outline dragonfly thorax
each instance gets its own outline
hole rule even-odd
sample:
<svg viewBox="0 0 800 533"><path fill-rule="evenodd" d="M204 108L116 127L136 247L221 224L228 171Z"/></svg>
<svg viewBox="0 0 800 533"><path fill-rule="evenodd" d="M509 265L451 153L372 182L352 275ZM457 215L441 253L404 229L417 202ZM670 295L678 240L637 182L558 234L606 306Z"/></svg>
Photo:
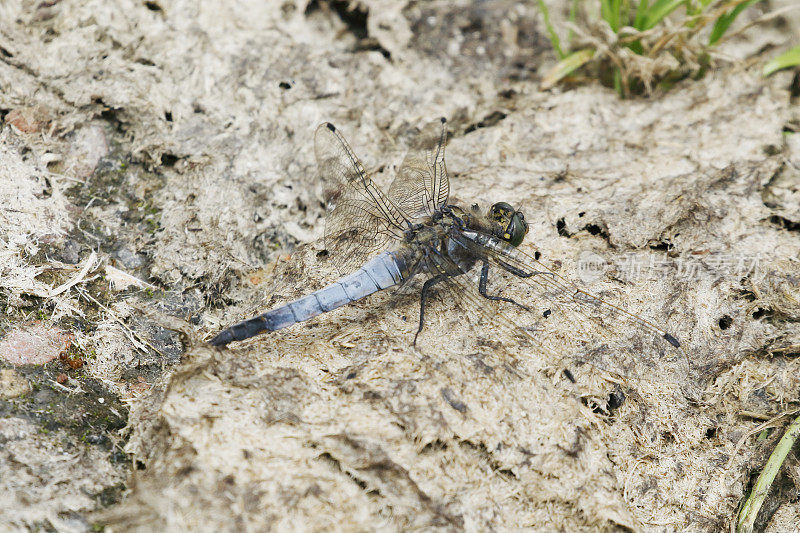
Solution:
<svg viewBox="0 0 800 533"><path fill-rule="evenodd" d="M491 235L516 247L522 242L528 231L528 225L524 218L522 211L514 209L511 205L505 202L494 203L484 214L476 203L467 212L455 206L448 206L453 217L460 220L462 229L467 228Z"/></svg>

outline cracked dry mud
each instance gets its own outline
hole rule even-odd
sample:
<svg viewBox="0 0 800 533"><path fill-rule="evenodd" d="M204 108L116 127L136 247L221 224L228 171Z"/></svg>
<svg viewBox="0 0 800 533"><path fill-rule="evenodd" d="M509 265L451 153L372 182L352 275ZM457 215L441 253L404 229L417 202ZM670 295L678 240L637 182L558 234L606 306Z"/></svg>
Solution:
<svg viewBox="0 0 800 533"><path fill-rule="evenodd" d="M798 39L797 14L744 33L721 49L728 58L703 76L646 99L624 100L597 84L540 93L537 82L553 59L536 6L512 2L202 2L37 2L14 0L0 4L0 214L2 218L0 384L0 524L15 529L78 531L105 524L117 531L457 529L716 531L728 528L743 497L787 424L779 415L797 410L800 222L798 111L791 71L761 79L762 62ZM438 302L417 349L411 346L419 306L413 292L380 294L308 322L219 351L202 343L222 327L317 289L339 276L323 251L324 207L313 154L313 129L326 119L340 127L380 186L388 186L417 128L437 116L447 116L451 131L447 160L454 202L513 200L531 224L524 248L538 251L565 276L665 326L682 341L690 369L675 382L624 376L497 335L489 324L454 314L451 304ZM798 527L798 458L791 454L770 495L758 527L775 532ZM577 263L588 256L602 261L600 273L581 280Z"/></svg>

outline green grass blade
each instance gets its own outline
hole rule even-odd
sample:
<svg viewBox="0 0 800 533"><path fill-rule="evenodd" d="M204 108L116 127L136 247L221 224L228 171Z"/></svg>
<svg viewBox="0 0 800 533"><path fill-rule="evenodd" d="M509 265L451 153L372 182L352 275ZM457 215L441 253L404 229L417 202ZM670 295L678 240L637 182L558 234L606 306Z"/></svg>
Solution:
<svg viewBox="0 0 800 533"><path fill-rule="evenodd" d="M613 5L613 13L614 19L613 18L614 25L613 27L616 34L622 26L623 0L614 0Z"/></svg>
<svg viewBox="0 0 800 533"><path fill-rule="evenodd" d="M800 65L800 46L796 46L768 61L763 68L763 76L766 77L779 70Z"/></svg>
<svg viewBox="0 0 800 533"><path fill-rule="evenodd" d="M611 0L600 0L601 14L601 18L607 22L611 25L611 21L613 17L612 12Z"/></svg>
<svg viewBox="0 0 800 533"><path fill-rule="evenodd" d="M729 12L722 15L718 18L713 27L709 39L709 45L715 44L725 33L738 16L745 10L761 0L747 0L739 4Z"/></svg>
<svg viewBox="0 0 800 533"><path fill-rule="evenodd" d="M613 82L615 91L622 97L626 96L625 95L622 82L622 77L621 72L619 68L615 68L613 74Z"/></svg>
<svg viewBox="0 0 800 533"><path fill-rule="evenodd" d="M621 0L600 0L601 8L601 16L609 25L614 33L618 32L620 26L621 4Z"/></svg>
<svg viewBox="0 0 800 533"><path fill-rule="evenodd" d="M702 13L706 10L706 8L715 0L698 0L695 2L687 2L686 7L687 17L693 17Z"/></svg>
<svg viewBox="0 0 800 533"><path fill-rule="evenodd" d="M685 4L688 0L657 0L646 10L645 19L643 25L642 30L646 30L652 28L677 8Z"/></svg>
<svg viewBox="0 0 800 533"><path fill-rule="evenodd" d="M645 22L648 11L648 7L649 3L648 0L641 0L637 8L636 13L634 20L633 27L641 32L644 29L643 26Z"/></svg>
<svg viewBox="0 0 800 533"><path fill-rule="evenodd" d="M573 25L576 23L577 17L577 12L578 4L580 0L572 0L570 8L568 21ZM568 43L571 48L574 35L574 30L570 27L568 35Z"/></svg>
<svg viewBox="0 0 800 533"><path fill-rule="evenodd" d="M736 528L737 533L748 533L752 532L756 518L761 507L778 472L783 464L786 457L800 435L800 416L792 422L772 453L758 478L749 496L742 507L737 517Z"/></svg>
<svg viewBox="0 0 800 533"><path fill-rule="evenodd" d="M595 49L583 49L572 53L560 61L546 74L541 83L541 89L546 90L554 86L559 81L579 68L589 61L595 54Z"/></svg>
<svg viewBox="0 0 800 533"><path fill-rule="evenodd" d="M545 26L549 36L549 39L559 59L564 59L565 55L561 47L560 40L550 20L549 11L543 0L538 0L538 4L543 16Z"/></svg>

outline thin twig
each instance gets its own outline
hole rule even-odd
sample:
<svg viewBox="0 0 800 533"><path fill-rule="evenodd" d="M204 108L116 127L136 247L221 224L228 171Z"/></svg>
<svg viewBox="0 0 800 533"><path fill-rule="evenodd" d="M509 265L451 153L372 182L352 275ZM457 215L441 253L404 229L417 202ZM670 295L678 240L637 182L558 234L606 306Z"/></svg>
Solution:
<svg viewBox="0 0 800 533"><path fill-rule="evenodd" d="M148 347L157 353L163 358L166 358L165 354L158 349L145 339L135 332L129 327L109 308L104 305L87 293L79 290L80 295L89 300L90 300L103 309L111 316L113 320L120 324L131 336L135 338L135 341ZM141 350L141 346L137 348Z"/></svg>

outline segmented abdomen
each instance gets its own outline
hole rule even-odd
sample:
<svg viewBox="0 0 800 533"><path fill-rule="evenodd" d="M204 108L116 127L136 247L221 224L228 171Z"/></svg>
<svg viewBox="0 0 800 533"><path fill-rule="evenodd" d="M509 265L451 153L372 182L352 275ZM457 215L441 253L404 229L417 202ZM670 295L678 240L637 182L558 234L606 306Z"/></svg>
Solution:
<svg viewBox="0 0 800 533"><path fill-rule="evenodd" d="M242 341L264 331L275 331L309 319L365 297L376 292L396 285L404 280L402 265L398 264L395 253L386 251L380 254L365 264L355 272L313 293L256 317L240 322L221 332L209 342L215 346L221 346L233 341Z"/></svg>

